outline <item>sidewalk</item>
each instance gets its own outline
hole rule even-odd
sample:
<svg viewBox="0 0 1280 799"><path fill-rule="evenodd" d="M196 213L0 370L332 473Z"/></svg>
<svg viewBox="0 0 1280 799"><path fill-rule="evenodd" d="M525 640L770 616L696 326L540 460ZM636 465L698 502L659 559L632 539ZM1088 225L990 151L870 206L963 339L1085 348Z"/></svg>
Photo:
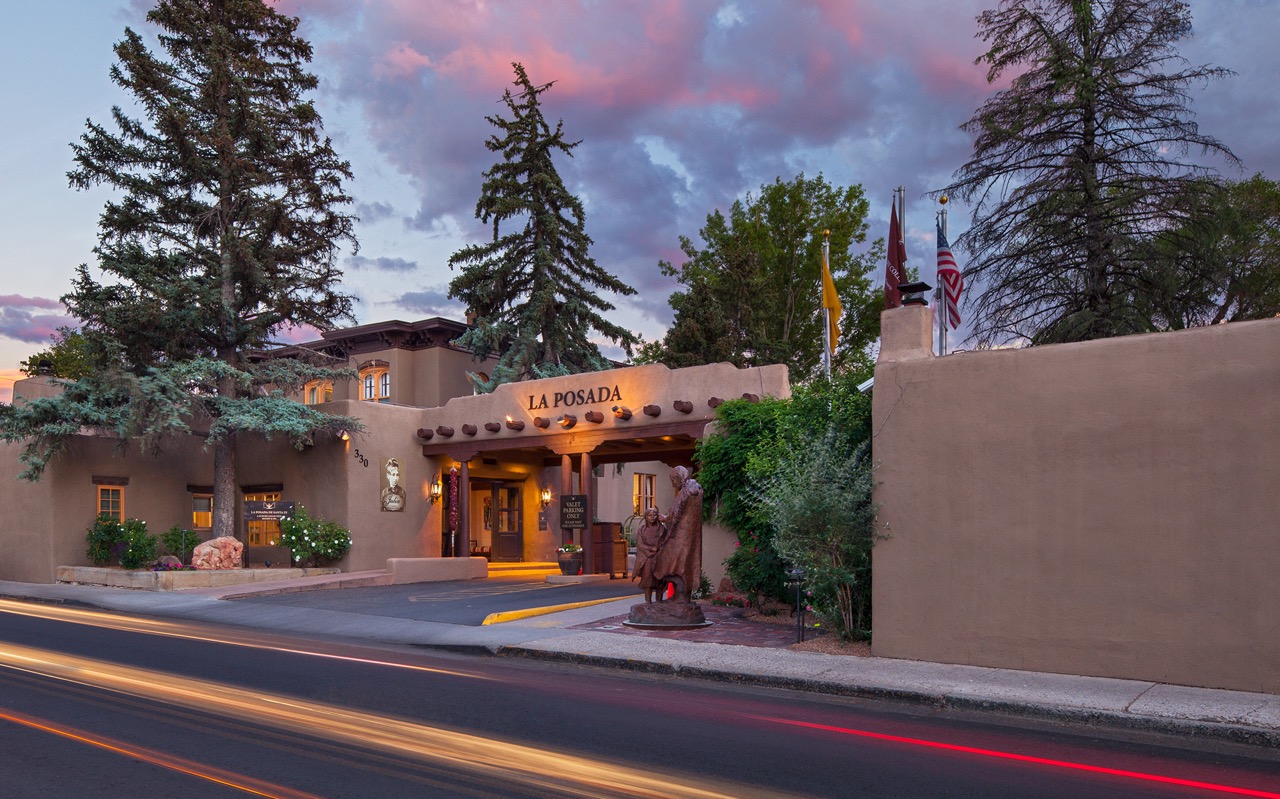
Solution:
<svg viewBox="0 0 1280 799"><path fill-rule="evenodd" d="M1038 718L1179 734L1280 748L1280 696L1159 684L1141 681L1064 675L881 658L826 655L769 647L681 640L640 635L599 622L625 615L632 599L592 605L486 626L465 626L337 611L226 601L222 597L246 595L244 587L163 593L76 585L29 584L0 581L0 597L82 605L131 614L173 618L328 638L342 638L545 659L850 696L892 699L943 708L994 711ZM336 575L328 581L317 577L308 588L334 587L344 576ZM257 589L274 590L270 584L258 584Z"/></svg>

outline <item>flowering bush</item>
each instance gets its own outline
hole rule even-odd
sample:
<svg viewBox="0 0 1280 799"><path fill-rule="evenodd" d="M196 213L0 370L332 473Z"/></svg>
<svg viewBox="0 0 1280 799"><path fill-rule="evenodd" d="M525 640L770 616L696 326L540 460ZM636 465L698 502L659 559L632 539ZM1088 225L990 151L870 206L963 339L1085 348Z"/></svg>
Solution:
<svg viewBox="0 0 1280 799"><path fill-rule="evenodd" d="M304 506L298 505L290 516L281 521L280 545L288 547L292 550L294 563L298 565L322 565L339 560L349 551L352 541L349 531L336 523L315 519L308 515Z"/></svg>
<svg viewBox="0 0 1280 799"><path fill-rule="evenodd" d="M117 559L124 568L134 569L155 560L157 552L157 539L146 531L146 522L131 517L122 523L109 516L100 515L87 532L87 557L96 565L105 566L113 559Z"/></svg>
<svg viewBox="0 0 1280 799"><path fill-rule="evenodd" d="M711 597L712 605L728 607L739 607L741 608L750 607L750 601L745 597L739 595L729 594L718 594Z"/></svg>
<svg viewBox="0 0 1280 799"><path fill-rule="evenodd" d="M160 572L181 571L197 571L195 566L183 564L173 565L167 563L159 562L152 566L152 571Z"/></svg>

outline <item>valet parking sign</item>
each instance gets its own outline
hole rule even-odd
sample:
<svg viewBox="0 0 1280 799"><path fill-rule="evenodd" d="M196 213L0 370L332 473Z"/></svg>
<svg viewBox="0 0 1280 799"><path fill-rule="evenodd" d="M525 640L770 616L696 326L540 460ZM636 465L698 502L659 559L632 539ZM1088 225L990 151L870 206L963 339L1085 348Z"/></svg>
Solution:
<svg viewBox="0 0 1280 799"><path fill-rule="evenodd" d="M560 499L560 528L565 529L586 529L586 517L587 495L562 495Z"/></svg>

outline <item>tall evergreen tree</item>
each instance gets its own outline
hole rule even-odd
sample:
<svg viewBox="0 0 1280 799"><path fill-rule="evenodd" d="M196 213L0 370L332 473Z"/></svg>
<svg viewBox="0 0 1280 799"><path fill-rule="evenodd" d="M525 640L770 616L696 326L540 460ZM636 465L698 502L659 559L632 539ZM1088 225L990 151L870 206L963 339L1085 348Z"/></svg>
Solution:
<svg viewBox="0 0 1280 799"><path fill-rule="evenodd" d="M853 243L866 241L868 204L860 186L834 187L820 175L809 179L802 174L790 181L762 185L759 193L734 202L727 216L713 210L700 232L701 249L685 236L680 241L687 260L677 268L666 261L659 264L663 274L676 277L682 288L673 293L669 301L675 312L675 321L662 340L645 345L638 360L678 367L723 361L742 367L786 363L795 381L818 372L823 344L821 274L823 231L830 230L830 267L844 311L835 364L842 369L865 367L869 346L879 334L879 314L883 300L866 273L882 260L879 246L858 257L849 252Z"/></svg>
<svg viewBox="0 0 1280 799"><path fill-rule="evenodd" d="M957 241L969 254L964 283L978 294L970 319L980 342L1022 337L1034 343L1091 339L1149 330L1151 322L1135 309L1141 304L1148 247L1153 238L1186 222L1186 205L1178 202L1191 184L1212 171L1184 159L1192 149L1236 160L1224 144L1200 131L1190 118L1188 86L1231 74L1212 66L1188 66L1174 45L1191 34L1190 12L1181 0L1005 0L978 18L979 35L991 47L977 62L987 64L989 83L1011 73L1010 86L992 96L962 128L975 136L973 155L942 192L973 202L973 224Z"/></svg>
<svg viewBox="0 0 1280 799"><path fill-rule="evenodd" d="M27 476L36 478L69 436L88 426L155 444L170 433L206 435L214 453L214 533L233 535L237 434L283 435L299 446L315 431L356 427L354 420L320 413L286 398L285 393L309 380L347 376L345 372L297 359L256 357L283 328L307 324L324 330L350 315L351 299L338 290L337 252L345 242L354 246L353 217L340 209L350 201L341 184L352 175L322 133L320 117L306 96L318 83L303 67L313 54L310 45L296 35L297 20L280 14L262 0L161 0L148 15L165 56L153 55L139 34L128 28L116 47L111 79L132 94L146 119L133 118L117 107L112 111L116 132L91 121L74 151L76 166L68 175L76 189L105 184L118 192L101 214L96 273L83 264L64 303L77 318L95 366L92 374L67 386L61 396L13 408L0 423L0 437L26 441Z"/></svg>
<svg viewBox="0 0 1280 799"><path fill-rule="evenodd" d="M628 355L639 340L633 333L602 316L615 307L600 296L601 291L630 296L635 290L598 266L588 253L592 241L585 232L583 205L564 185L553 163L553 153L569 155L581 142L566 142L561 121L552 130L542 115L539 97L555 83L534 86L520 63L513 63L517 92L507 89L502 97L511 117L485 117L499 131L486 140L486 147L503 158L485 173L475 218L493 225L492 241L463 248L450 257L449 265L462 271L450 284L450 297L460 299L475 316L475 326L456 341L482 358L498 352L499 360L488 379L471 375L479 390L492 391L500 383L609 368L609 364L589 338L592 330L622 346ZM511 232L502 233L501 224L514 223Z"/></svg>

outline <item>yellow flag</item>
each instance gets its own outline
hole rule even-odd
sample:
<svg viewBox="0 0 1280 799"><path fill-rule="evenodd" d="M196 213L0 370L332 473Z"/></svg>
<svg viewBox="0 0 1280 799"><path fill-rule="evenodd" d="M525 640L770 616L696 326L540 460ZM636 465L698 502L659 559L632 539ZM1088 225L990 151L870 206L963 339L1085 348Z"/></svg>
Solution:
<svg viewBox="0 0 1280 799"><path fill-rule="evenodd" d="M830 341L832 352L835 350L839 336L839 321L842 315L842 308L831 273L828 266L826 249L824 247L823 256L823 272L822 276L823 292L822 306L829 311Z"/></svg>

